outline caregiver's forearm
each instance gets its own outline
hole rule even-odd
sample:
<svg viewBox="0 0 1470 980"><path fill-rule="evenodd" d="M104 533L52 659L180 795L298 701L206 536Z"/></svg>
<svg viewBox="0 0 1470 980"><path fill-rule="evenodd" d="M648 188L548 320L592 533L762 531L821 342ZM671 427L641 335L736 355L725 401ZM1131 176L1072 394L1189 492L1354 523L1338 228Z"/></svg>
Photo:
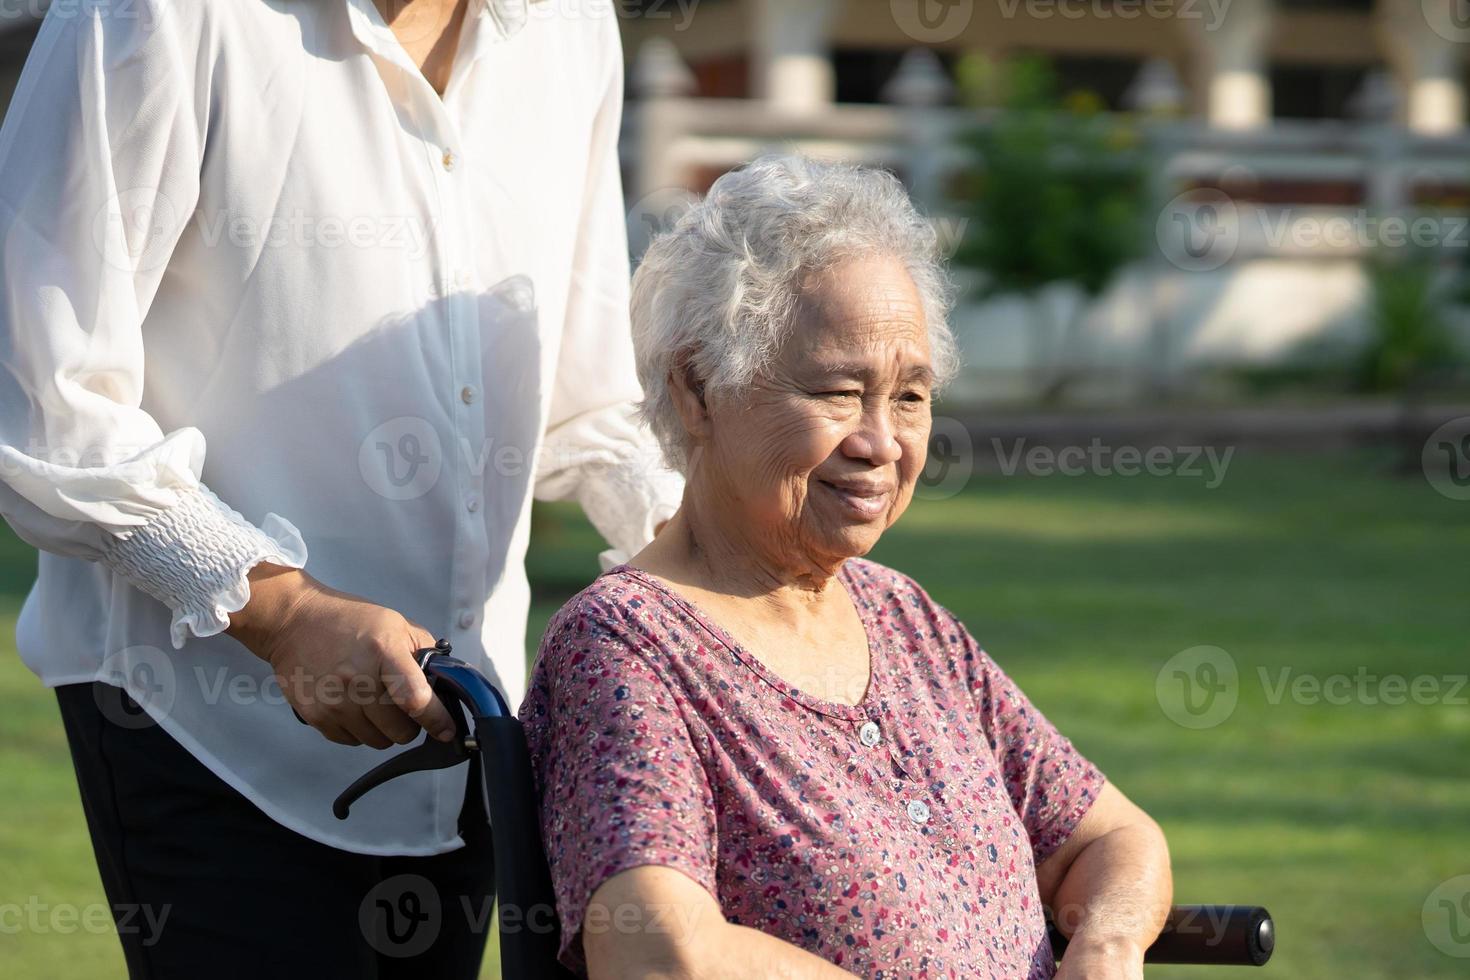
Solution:
<svg viewBox="0 0 1470 980"><path fill-rule="evenodd" d="M1052 901L1053 916L1062 933L1070 938L1069 951L1088 947L1140 958L1157 936L1163 925L1172 900L1172 880L1167 844L1161 830L1150 819L1117 827L1089 842L1075 857L1058 886Z"/></svg>

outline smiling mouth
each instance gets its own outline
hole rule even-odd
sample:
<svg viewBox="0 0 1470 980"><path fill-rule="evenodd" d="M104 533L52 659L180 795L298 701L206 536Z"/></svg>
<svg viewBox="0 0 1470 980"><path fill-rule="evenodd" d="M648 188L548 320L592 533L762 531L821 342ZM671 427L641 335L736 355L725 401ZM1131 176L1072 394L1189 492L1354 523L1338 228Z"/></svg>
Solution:
<svg viewBox="0 0 1470 980"><path fill-rule="evenodd" d="M869 519L883 515L887 510L891 492L887 487L854 487L835 484L825 480L819 480L843 505L845 509L857 516Z"/></svg>

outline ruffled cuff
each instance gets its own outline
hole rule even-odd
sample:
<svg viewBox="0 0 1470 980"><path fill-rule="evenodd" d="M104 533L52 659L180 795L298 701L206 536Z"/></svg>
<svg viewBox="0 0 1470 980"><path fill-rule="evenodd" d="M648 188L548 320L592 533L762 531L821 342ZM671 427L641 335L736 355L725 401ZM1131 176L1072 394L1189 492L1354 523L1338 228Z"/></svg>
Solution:
<svg viewBox="0 0 1470 980"><path fill-rule="evenodd" d="M296 526L273 513L267 513L261 527L254 526L202 484L179 492L177 504L158 513L149 523L104 543L102 563L172 609L171 638L174 649L182 648L188 635L203 637L220 633L229 626L229 614L244 608L251 594L247 574L260 561L301 569L307 561L307 549Z"/></svg>
<svg viewBox="0 0 1470 980"><path fill-rule="evenodd" d="M667 467L655 445L650 445L643 451L630 455L617 465L600 467L590 476L581 494L582 505L589 518L612 546L599 554L599 563L604 571L628 560L652 540L658 524L672 516L680 507L685 483L683 476Z"/></svg>

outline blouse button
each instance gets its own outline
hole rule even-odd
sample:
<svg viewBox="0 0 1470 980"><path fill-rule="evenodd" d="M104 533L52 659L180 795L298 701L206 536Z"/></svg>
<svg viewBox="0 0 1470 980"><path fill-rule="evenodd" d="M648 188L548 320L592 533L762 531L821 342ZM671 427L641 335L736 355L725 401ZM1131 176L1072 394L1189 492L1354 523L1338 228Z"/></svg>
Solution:
<svg viewBox="0 0 1470 980"><path fill-rule="evenodd" d="M881 739L881 735L879 727L874 721L869 721L861 727L859 734L860 741L866 746L871 748L877 745Z"/></svg>
<svg viewBox="0 0 1470 980"><path fill-rule="evenodd" d="M464 629L468 629L474 624L475 616L473 612L469 610L463 610L458 618L458 625Z"/></svg>
<svg viewBox="0 0 1470 980"><path fill-rule="evenodd" d="M929 818L930 812L926 803L921 800L916 799L909 802L907 806L907 813L912 822L919 826L926 823Z"/></svg>
<svg viewBox="0 0 1470 980"><path fill-rule="evenodd" d="M473 386L467 385L461 389L460 394L461 400L466 404L472 404L475 400L477 392Z"/></svg>
<svg viewBox="0 0 1470 980"><path fill-rule="evenodd" d="M443 154L442 161L442 165L446 171L453 171L456 160L456 157L452 150L446 149Z"/></svg>

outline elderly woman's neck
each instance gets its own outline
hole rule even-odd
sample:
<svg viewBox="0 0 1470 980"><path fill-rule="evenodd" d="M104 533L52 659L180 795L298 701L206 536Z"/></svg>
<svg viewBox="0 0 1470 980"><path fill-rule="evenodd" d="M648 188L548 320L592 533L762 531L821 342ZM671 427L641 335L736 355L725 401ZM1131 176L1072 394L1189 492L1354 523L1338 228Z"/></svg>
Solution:
<svg viewBox="0 0 1470 980"><path fill-rule="evenodd" d="M784 542L759 541L749 528L722 519L717 508L702 504L687 493L681 508L655 540L634 562L664 577L732 597L760 599L781 604L806 602L826 596L842 564L842 558L820 559L783 546Z"/></svg>

